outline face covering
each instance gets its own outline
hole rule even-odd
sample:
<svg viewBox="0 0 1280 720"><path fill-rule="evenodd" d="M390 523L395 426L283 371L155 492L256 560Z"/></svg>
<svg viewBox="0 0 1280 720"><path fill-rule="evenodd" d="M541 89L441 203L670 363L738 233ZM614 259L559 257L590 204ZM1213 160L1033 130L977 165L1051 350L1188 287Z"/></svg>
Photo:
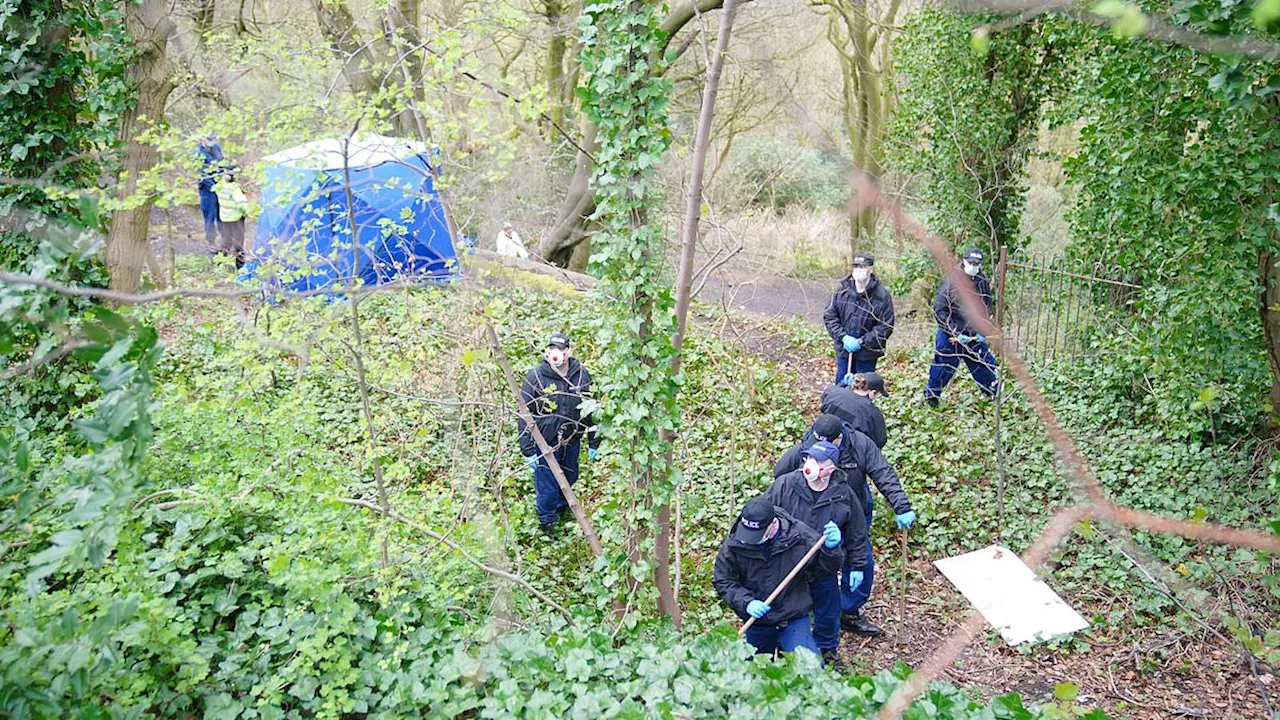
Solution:
<svg viewBox="0 0 1280 720"><path fill-rule="evenodd" d="M545 358L549 364L556 368L560 367L567 361L567 352L558 348L549 348L545 354Z"/></svg>
<svg viewBox="0 0 1280 720"><path fill-rule="evenodd" d="M963 269L966 275L971 276L976 276L980 270L980 266L971 264L966 261L963 265Z"/></svg>
<svg viewBox="0 0 1280 720"><path fill-rule="evenodd" d="M834 467L825 468L816 460L812 458L808 458L805 462L803 468L804 475L811 488L818 490L822 490L826 488L829 479Z"/></svg>
<svg viewBox="0 0 1280 720"><path fill-rule="evenodd" d="M858 267L852 270L852 277L856 283L861 284L865 283L869 279L871 272L869 268Z"/></svg>

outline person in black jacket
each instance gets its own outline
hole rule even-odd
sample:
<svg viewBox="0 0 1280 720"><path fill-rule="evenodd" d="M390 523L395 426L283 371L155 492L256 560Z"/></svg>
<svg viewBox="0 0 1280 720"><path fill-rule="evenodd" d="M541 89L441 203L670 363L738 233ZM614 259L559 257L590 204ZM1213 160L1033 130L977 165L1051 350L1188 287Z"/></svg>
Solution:
<svg viewBox="0 0 1280 720"><path fill-rule="evenodd" d="M908 529L916 519L916 514L900 483L896 473L870 438L843 423L835 415L825 414L818 417L799 444L786 452L776 463L773 471L775 478L801 467L803 451L817 441L826 440L840 448L841 454L837 464L844 472L845 480L862 503L868 534L868 560L864 581L855 587L849 580L849 568L845 569L842 591L842 608L841 627L861 635L879 635L882 631L862 615L860 609L868 600L874 581L875 564L870 541L874 502L867 479L868 474L894 512L898 529Z"/></svg>
<svg viewBox="0 0 1280 720"><path fill-rule="evenodd" d="M730 533L723 543L714 563L713 585L721 598L740 618L754 617L757 621L747 630L745 638L759 653L790 652L803 647L820 656L810 629L809 615L813 606L808 579L838 573L844 558L839 529L832 527L819 533L772 503L765 496L757 496L746 503ZM801 574L770 605L764 602L822 535L826 537L823 546Z"/></svg>
<svg viewBox="0 0 1280 720"><path fill-rule="evenodd" d="M867 530L860 500L855 497L836 464L840 450L830 443L820 440L802 452L803 468L778 477L764 494L766 498L812 528L824 528L833 523L840 531L845 551L845 566L850 572L849 583L854 589L861 583L868 564ZM841 572L832 573L810 579L809 588L813 603L813 637L828 667L839 666L838 650L842 607Z"/></svg>
<svg viewBox="0 0 1280 720"><path fill-rule="evenodd" d="M835 385L829 386L820 397L821 409L824 414L833 414L852 427L872 439L878 448L883 449L887 441L887 430L883 414L873 401L877 395L888 396L882 377L876 372L854 374L852 386Z"/></svg>
<svg viewBox="0 0 1280 720"><path fill-rule="evenodd" d="M600 438L595 427L581 417L580 404L590 396L592 377L576 358L571 357L569 337L561 332L551 335L544 353L544 361L526 375L521 392L540 434L551 447L568 483L572 486L578 479L581 440L585 434L588 438L588 460L596 459ZM526 463L534 472L538 518L544 533L549 537L554 537L554 525L561 511L568 505L545 458L523 420L518 419L520 449Z"/></svg>
<svg viewBox="0 0 1280 720"><path fill-rule="evenodd" d="M824 324L835 345L836 362L835 383L841 383L854 373L874 371L878 361L885 353L887 342L894 329L895 317L892 297L873 272L874 259L870 254L860 253L854 256L852 274L842 282L833 295L823 315ZM849 357L852 352L854 366L849 368Z"/></svg>
<svg viewBox="0 0 1280 720"><path fill-rule="evenodd" d="M959 291L949 274L941 284L934 305L934 312L938 326L935 341L935 351L924 396L929 405L937 407L942 391L952 378L962 358L965 362L972 377L986 396L991 397L997 392L996 360L986 342L987 338L979 332L972 320L966 316ZM972 248L964 253L961 266L966 278L960 282L968 281L982 300L989 318L993 316L993 297L989 279L981 271L984 255L980 249Z"/></svg>

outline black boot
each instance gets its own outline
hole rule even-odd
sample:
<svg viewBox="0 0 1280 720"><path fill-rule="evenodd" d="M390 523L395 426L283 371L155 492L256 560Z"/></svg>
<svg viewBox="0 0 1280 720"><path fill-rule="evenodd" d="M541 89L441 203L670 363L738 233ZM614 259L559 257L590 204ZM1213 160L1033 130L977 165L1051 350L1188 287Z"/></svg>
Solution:
<svg viewBox="0 0 1280 720"><path fill-rule="evenodd" d="M845 665L839 655L837 649L827 649L822 651L822 656L825 667L838 673L845 671Z"/></svg>
<svg viewBox="0 0 1280 720"><path fill-rule="evenodd" d="M556 528L554 523L541 524L541 530L542 532L548 540L555 540L557 533Z"/></svg>
<svg viewBox="0 0 1280 720"><path fill-rule="evenodd" d="M840 622L841 628L856 635L869 636L871 637L880 636L883 632L881 628L865 618L860 612L842 614Z"/></svg>

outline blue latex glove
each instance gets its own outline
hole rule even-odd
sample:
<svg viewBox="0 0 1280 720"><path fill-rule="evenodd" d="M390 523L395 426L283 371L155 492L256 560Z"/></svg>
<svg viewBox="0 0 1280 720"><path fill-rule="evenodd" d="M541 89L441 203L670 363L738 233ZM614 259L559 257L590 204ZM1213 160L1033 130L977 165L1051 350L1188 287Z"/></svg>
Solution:
<svg viewBox="0 0 1280 720"><path fill-rule="evenodd" d="M849 387L853 384L854 373L849 373L844 376L841 382L842 386Z"/></svg>
<svg viewBox="0 0 1280 720"><path fill-rule="evenodd" d="M595 448L589 448L587 455L589 461L596 461L598 454L598 450Z"/></svg>
<svg viewBox="0 0 1280 720"><path fill-rule="evenodd" d="M956 337L956 341L962 344L967 344L976 338L965 335L959 335Z"/></svg>
<svg viewBox="0 0 1280 720"><path fill-rule="evenodd" d="M985 343L987 339L985 335L979 333L974 336L974 339L981 343Z"/></svg>
<svg viewBox="0 0 1280 720"><path fill-rule="evenodd" d="M825 545L828 548L835 548L841 543L842 537L841 533L837 525L833 522L829 521L823 528L823 534L826 538Z"/></svg>
<svg viewBox="0 0 1280 720"><path fill-rule="evenodd" d="M538 459L536 455L532 455L530 456L524 456L523 459L524 463L532 470L536 470L538 463Z"/></svg>
<svg viewBox="0 0 1280 720"><path fill-rule="evenodd" d="M771 610L770 606L759 600L751 600L747 606L747 612L752 618L760 619Z"/></svg>
<svg viewBox="0 0 1280 720"><path fill-rule="evenodd" d="M909 511L902 514L896 515L896 521L898 529L909 529L917 517L915 511Z"/></svg>
<svg viewBox="0 0 1280 720"><path fill-rule="evenodd" d="M848 590L851 592L856 590L864 581L864 572L859 570L851 570L849 573L849 583Z"/></svg>
<svg viewBox="0 0 1280 720"><path fill-rule="evenodd" d="M862 344L861 340L849 335L844 335L842 338L842 345L845 351L850 353L857 352L860 348Z"/></svg>

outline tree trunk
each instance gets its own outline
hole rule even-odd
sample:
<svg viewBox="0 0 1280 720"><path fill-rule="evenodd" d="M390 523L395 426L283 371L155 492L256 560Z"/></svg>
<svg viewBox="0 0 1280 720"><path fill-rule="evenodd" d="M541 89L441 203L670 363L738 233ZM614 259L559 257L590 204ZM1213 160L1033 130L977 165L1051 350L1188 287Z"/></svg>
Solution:
<svg viewBox="0 0 1280 720"><path fill-rule="evenodd" d="M674 351L670 364L672 375L680 375L681 355L688 320L688 312L692 296L692 283L702 203L704 171L713 128L715 106L722 71L736 11L736 0L725 0L713 55L709 60L693 150L681 243L681 260L676 283L676 304L677 330L672 340ZM670 504L664 502L659 509L655 553L656 557L655 584L659 592L659 612L672 618L673 623L679 627L681 620L680 608L671 584L671 537ZM669 449L666 458L667 467L674 469L673 449Z"/></svg>
<svg viewBox="0 0 1280 720"><path fill-rule="evenodd" d="M207 35L212 32L216 13L216 0L195 0L191 16L196 34L196 41L201 47L205 44Z"/></svg>
<svg viewBox="0 0 1280 720"><path fill-rule="evenodd" d="M575 161L575 171L564 200L558 213L556 223L540 242L539 255L548 262L562 266L567 266L575 248L586 236L584 228L586 220L595 210L595 197L590 182L594 169L594 163L590 154L596 151L596 127L584 118L582 124L581 147L588 152L579 151Z"/></svg>
<svg viewBox="0 0 1280 720"><path fill-rule="evenodd" d="M564 267L581 256L583 249L577 247L587 236L585 229L586 220L595 210L594 189L589 186L595 166L590 156L579 151L575 163L575 172L560 208L556 223L540 243L539 254L548 262ZM699 13L709 12L723 6L725 0L688 0L673 7L661 24L665 37L665 43L655 48L650 57L649 68L662 68L660 59L671 39ZM596 129L584 119L581 146L594 154ZM585 268L587 262L583 261L579 267ZM325 0L312 0L319 3Z"/></svg>
<svg viewBox="0 0 1280 720"><path fill-rule="evenodd" d="M350 10L342 0L312 0L321 34L335 53L344 59L342 70L343 76L354 94L376 93L380 85L380 77L374 70L378 57L371 46L362 43L356 30L357 26Z"/></svg>
<svg viewBox="0 0 1280 720"><path fill-rule="evenodd" d="M117 197L127 204L114 213L107 241L106 261L110 274L110 289L133 294L137 291L143 266L152 260L147 240L153 198L149 195L140 200L135 197L139 177L154 167L157 156L156 147L138 141L139 135L151 126L163 123L166 101L173 87L169 61L166 54L168 42L177 29L168 14L168 3L163 0L144 0L125 4L124 23L136 53L126 72L126 83L138 92L137 104L122 113L120 139L123 150L123 174Z"/></svg>
<svg viewBox="0 0 1280 720"><path fill-rule="evenodd" d="M1260 312L1272 382L1270 397L1273 414L1280 414L1280 251L1265 249L1259 252Z"/></svg>
<svg viewBox="0 0 1280 720"><path fill-rule="evenodd" d="M564 28L564 5L561 0L545 0L543 7L550 34L545 67L544 70L549 104L549 116L557 125L563 122L565 115L565 70L566 40ZM555 129L549 127L545 129L549 138L554 134Z"/></svg>

